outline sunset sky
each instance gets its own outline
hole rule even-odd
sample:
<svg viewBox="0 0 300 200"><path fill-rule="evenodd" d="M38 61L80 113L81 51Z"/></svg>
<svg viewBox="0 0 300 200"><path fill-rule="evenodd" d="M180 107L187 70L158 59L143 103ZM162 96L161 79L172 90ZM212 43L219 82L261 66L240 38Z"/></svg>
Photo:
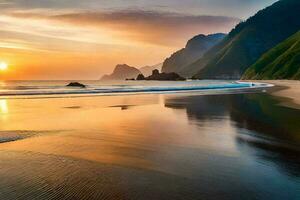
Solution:
<svg viewBox="0 0 300 200"><path fill-rule="evenodd" d="M99 79L103 73L110 73L115 65L119 63L126 63L132 66L140 67L159 63L176 50L183 47L188 39L200 33L206 34L218 32L227 32L240 21L252 15L260 9L272 4L275 0L150 0L27 0L0 0L0 62L8 63L8 69L1 72L0 79Z"/></svg>

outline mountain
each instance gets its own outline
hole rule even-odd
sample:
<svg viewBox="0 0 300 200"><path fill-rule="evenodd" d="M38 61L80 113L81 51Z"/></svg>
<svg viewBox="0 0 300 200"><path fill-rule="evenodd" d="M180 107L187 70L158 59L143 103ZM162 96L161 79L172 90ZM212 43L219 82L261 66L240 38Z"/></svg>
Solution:
<svg viewBox="0 0 300 200"><path fill-rule="evenodd" d="M157 64L152 66L146 66L142 67L139 69L142 73L144 76L149 76L151 75L153 70L157 69L157 70L161 71L162 65L162 63Z"/></svg>
<svg viewBox="0 0 300 200"><path fill-rule="evenodd" d="M190 75L196 71L198 71L194 77L194 78L207 79L228 79L232 78L236 79L241 77L248 67L255 63L263 54L290 36L296 33L300 28L300 0L281 0L260 11L255 15L246 21L239 24L231 31L227 37L214 47L207 52L203 57L185 68L181 72L181 74Z"/></svg>
<svg viewBox="0 0 300 200"><path fill-rule="evenodd" d="M116 66L112 74L108 75L105 75L100 79L105 81L110 80L119 80L132 79L137 77L137 76L142 72L134 67L129 66L125 64L120 64Z"/></svg>
<svg viewBox="0 0 300 200"><path fill-rule="evenodd" d="M194 62L198 59L202 57L204 53L223 39L226 35L221 33L216 33L218 34L206 35L201 34L196 36L189 40L184 48L174 53L168 58L164 61L162 68L162 72L167 72L165 73L173 72L180 73L182 69L186 67L188 65Z"/></svg>
<svg viewBox="0 0 300 200"><path fill-rule="evenodd" d="M300 31L295 34L284 41L266 53L254 64L246 71L242 78L245 79L296 79L300 80Z"/></svg>

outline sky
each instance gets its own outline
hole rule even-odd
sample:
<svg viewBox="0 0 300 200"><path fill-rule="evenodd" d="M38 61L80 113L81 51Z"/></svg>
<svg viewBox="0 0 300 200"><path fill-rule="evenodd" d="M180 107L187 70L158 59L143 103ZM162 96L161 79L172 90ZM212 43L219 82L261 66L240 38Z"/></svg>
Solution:
<svg viewBox="0 0 300 200"><path fill-rule="evenodd" d="M138 67L160 63L173 52L178 49L183 48L188 39L198 34L208 34L220 32L227 33L239 22L246 19L254 14L259 10L275 2L275 0L150 0L39 0L0 0L0 63L7 63L9 67L6 71L0 71L0 80L28 80L35 79L39 80L48 79L57 80L66 79L70 80L99 79L103 74L111 72L116 64L127 64Z"/></svg>

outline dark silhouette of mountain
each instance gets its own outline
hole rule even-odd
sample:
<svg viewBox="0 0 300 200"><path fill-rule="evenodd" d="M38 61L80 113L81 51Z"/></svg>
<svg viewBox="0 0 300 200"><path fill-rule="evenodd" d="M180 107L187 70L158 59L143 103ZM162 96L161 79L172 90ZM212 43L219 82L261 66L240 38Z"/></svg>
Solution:
<svg viewBox="0 0 300 200"><path fill-rule="evenodd" d="M253 65L246 71L242 78L245 79L296 79L300 80L300 31L295 34L284 41L266 53Z"/></svg>
<svg viewBox="0 0 300 200"><path fill-rule="evenodd" d="M180 73L182 69L186 67L187 65L191 64L203 56L204 53L223 39L226 35L227 34L218 33L217 34L207 35L208 36L201 34L196 36L191 39L187 42L186 47L176 52L164 61L162 68L162 72L167 72L165 73L173 72Z"/></svg>
<svg viewBox="0 0 300 200"><path fill-rule="evenodd" d="M180 73L190 77L196 71L194 78L207 79L233 79L240 78L245 71L261 57L264 53L295 33L300 29L300 0L281 0L260 11L255 15L246 21L239 24L231 31L227 37L214 47L209 50L203 57L192 64L184 68Z"/></svg>
<svg viewBox="0 0 300 200"><path fill-rule="evenodd" d="M126 64L120 64L116 66L112 74L108 75L105 75L100 79L105 81L112 80L118 80L133 79L137 77L141 72L141 71L134 67L129 66Z"/></svg>
<svg viewBox="0 0 300 200"><path fill-rule="evenodd" d="M160 71L162 67L162 63L157 64L152 66L146 66L142 67L139 69L144 76L149 76L153 73L151 72L156 69Z"/></svg>

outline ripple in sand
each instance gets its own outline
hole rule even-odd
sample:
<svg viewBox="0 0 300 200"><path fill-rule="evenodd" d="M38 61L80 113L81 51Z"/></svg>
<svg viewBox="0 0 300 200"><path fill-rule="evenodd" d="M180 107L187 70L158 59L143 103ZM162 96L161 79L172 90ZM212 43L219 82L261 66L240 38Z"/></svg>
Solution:
<svg viewBox="0 0 300 200"><path fill-rule="evenodd" d="M38 131L20 130L15 130L13 131L0 131L0 143L12 142L15 141L25 139L30 137L39 136L47 134L54 133L62 132L61 130L53 131Z"/></svg>
<svg viewBox="0 0 300 200"><path fill-rule="evenodd" d="M28 153L0 151L1 160L0 161L0 166L6 166L0 168L0 186L1 190L0 195L0 199L4 199L8 200L13 199L31 200L38 199L79 199L83 200L88 199L179 199L194 199L201 197L200 191L197 191L197 184L190 180L176 176L157 172L98 163L58 156Z"/></svg>

